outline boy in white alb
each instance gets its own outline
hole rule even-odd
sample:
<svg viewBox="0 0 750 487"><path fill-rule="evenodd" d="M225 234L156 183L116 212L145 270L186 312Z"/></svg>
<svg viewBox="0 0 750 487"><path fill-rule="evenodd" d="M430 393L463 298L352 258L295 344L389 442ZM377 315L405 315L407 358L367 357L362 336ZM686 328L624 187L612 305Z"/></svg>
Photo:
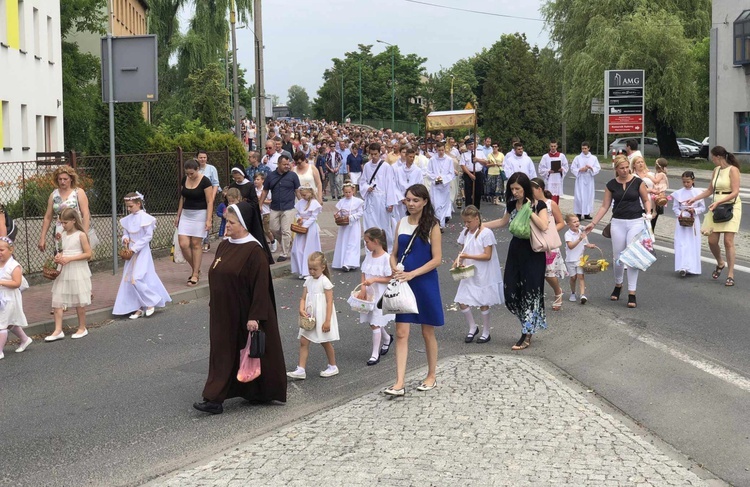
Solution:
<svg viewBox="0 0 750 487"><path fill-rule="evenodd" d="M595 183L594 178L601 170L600 164L597 157L590 153L590 142L584 141L581 148L582 152L574 158L570 168L570 172L576 179L574 193L574 213L581 219L590 219L593 212L595 193Z"/></svg>
<svg viewBox="0 0 750 487"><path fill-rule="evenodd" d="M452 216L451 183L455 176L454 167L452 158L445 153L444 143L439 142L437 148L437 153L430 158L427 168L427 176L431 180L430 195L435 212L435 215L439 222L440 228L444 228L447 220Z"/></svg>
<svg viewBox="0 0 750 487"><path fill-rule="evenodd" d="M542 157L538 168L539 176L544 178L546 187L552 195L552 200L559 205L559 198L563 193L563 180L568 172L569 168L568 162L565 154L558 152L558 142L554 139L549 142L549 152Z"/></svg>
<svg viewBox="0 0 750 487"><path fill-rule="evenodd" d="M576 301L576 284L578 283L579 296L581 304L586 304L587 298L585 295L585 280L583 269L579 264L580 260L584 253L585 248L594 248L595 246L589 243L586 232L580 226L580 220L575 214L566 214L565 221L569 228L564 237L566 245L565 263L570 277L571 294L569 300L572 302Z"/></svg>

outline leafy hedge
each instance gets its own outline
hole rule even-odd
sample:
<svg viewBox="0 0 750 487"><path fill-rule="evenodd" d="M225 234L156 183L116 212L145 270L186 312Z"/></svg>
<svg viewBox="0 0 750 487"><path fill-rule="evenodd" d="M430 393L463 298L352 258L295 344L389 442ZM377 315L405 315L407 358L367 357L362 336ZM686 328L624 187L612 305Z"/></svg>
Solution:
<svg viewBox="0 0 750 487"><path fill-rule="evenodd" d="M204 128L199 128L195 132L179 134L174 137L170 137L162 133L158 133L149 140L148 145L149 152L175 152L180 146L185 154L191 154L201 149L211 152L222 151L229 147L229 156L231 164L237 164L246 165L247 157L247 153L243 143L236 138L232 133L226 133L212 131Z"/></svg>

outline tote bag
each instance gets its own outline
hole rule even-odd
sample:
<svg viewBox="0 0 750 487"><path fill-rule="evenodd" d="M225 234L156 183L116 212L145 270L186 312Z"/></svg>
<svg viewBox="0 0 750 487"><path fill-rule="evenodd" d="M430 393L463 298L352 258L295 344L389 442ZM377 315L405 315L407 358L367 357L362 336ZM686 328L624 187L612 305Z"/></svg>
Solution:
<svg viewBox="0 0 750 487"><path fill-rule="evenodd" d="M629 268L634 268L645 272L657 259L645 246L646 242L653 242L653 235L649 226L644 219L644 228L628 245L620 254L617 260L617 265L623 265Z"/></svg>
<svg viewBox="0 0 750 487"><path fill-rule="evenodd" d="M393 278L389 283L382 297L382 310L383 314L418 314L418 308L415 295L406 281L399 281Z"/></svg>
<svg viewBox="0 0 750 487"><path fill-rule="evenodd" d="M549 252L560 247L562 243L554 222L550 222L548 225L547 230L543 231L538 228L535 224L531 223L531 244L533 252Z"/></svg>

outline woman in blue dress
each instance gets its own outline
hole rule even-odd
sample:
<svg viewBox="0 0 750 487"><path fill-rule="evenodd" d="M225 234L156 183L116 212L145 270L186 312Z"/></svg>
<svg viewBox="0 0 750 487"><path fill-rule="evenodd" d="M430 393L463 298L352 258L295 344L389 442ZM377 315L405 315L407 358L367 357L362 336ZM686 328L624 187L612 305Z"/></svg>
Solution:
<svg viewBox="0 0 750 487"><path fill-rule="evenodd" d="M546 252L533 252L530 240L513 236L509 245L503 280L506 308L519 319L522 329L522 336L511 350L522 350L529 346L532 335L538 331L547 327L544 305L544 291L546 260ZM548 223L547 207L544 201L534 199L530 180L524 173L515 172L508 181L506 193L507 208L503 218L485 223L486 228L495 229L507 225L514 219L525 203L530 203L532 210L530 225L534 225L542 231L546 230Z"/></svg>
<svg viewBox="0 0 750 487"><path fill-rule="evenodd" d="M436 371L438 348L434 328L445 324L437 270L442 258L442 243L440 230L427 188L421 184L416 184L407 188L404 199L409 215L400 220L396 229L396 235L390 260L395 279L408 282L415 296L418 308L418 314L396 314L396 351L397 377L394 385L386 389L384 393L391 396L403 396L405 392L404 384L406 369L410 324L420 324L424 340L428 365L428 375L416 390L427 391L437 387ZM403 270L398 266L403 256ZM415 233L416 235L409 249L409 243Z"/></svg>

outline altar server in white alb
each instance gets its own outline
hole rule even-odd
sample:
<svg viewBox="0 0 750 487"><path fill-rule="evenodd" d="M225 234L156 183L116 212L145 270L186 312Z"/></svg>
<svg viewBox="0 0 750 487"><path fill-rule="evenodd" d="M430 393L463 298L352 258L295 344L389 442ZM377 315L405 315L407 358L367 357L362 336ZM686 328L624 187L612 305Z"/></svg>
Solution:
<svg viewBox="0 0 750 487"><path fill-rule="evenodd" d="M122 243L133 252L132 257L125 262L122 280L117 294L112 313L116 315L130 314L130 319L136 319L145 316L151 316L154 312L156 307L165 307L166 303L171 301L169 294L156 273L150 247L156 225L156 219L144 210L144 196L138 192L126 194L124 201L129 215L119 220L123 231Z"/></svg>
<svg viewBox="0 0 750 487"><path fill-rule="evenodd" d="M406 191L409 187L415 184L421 184L424 179L424 174L421 168L415 164L416 158L416 151L411 148L405 149L404 163L400 166L396 167L394 171L399 203L394 207L394 213L396 216L396 221L400 221L403 217L407 216L406 207L403 201L405 197Z"/></svg>
<svg viewBox="0 0 750 487"><path fill-rule="evenodd" d="M586 219L590 219L594 208L595 186L595 177L601 170L600 164L597 157L590 153L590 142L584 141L581 148L582 153L575 157L570 167L571 174L576 178L575 182L574 197L574 213L578 216L579 220Z"/></svg>
<svg viewBox="0 0 750 487"><path fill-rule="evenodd" d="M348 225L337 225L337 235L332 267L341 269L346 272L360 267L360 261L362 241L361 219L364 209L364 200L354 196L356 189L355 183L348 182L343 185L343 196L336 205L337 211L335 217L348 217Z"/></svg>
<svg viewBox="0 0 750 487"><path fill-rule="evenodd" d="M430 192L430 197L435 210L435 215L439 222L441 229L445 227L447 220L452 216L451 183L455 177L455 173L453 159L445 153L445 146L442 141L437 143L437 153L431 157L427 167L427 173L428 177L431 181Z"/></svg>
<svg viewBox="0 0 750 487"><path fill-rule="evenodd" d="M364 206L363 223L364 228L382 228L386 233L388 250L392 249L395 228L394 207L399 203L393 168L381 156L381 147L379 143L371 143L368 148L370 160L364 167L359 182L360 192L365 202Z"/></svg>
<svg viewBox="0 0 750 487"><path fill-rule="evenodd" d="M559 205L559 198L563 193L563 180L569 170L569 165L565 154L558 152L558 144L556 140L552 139L549 144L549 152L542 157L538 167L539 176L543 178L545 182L545 187L552 195L552 201Z"/></svg>
<svg viewBox="0 0 750 487"><path fill-rule="evenodd" d="M683 226L679 224L675 226L674 239L675 263L675 270L680 276L684 277L689 274L701 275L701 230L700 215L706 212L705 202L701 199L691 205L687 204L688 200L697 197L702 191L693 187L695 178L693 171L687 171L682 174L683 188L672 193L672 208L676 217L694 217L693 226Z"/></svg>
<svg viewBox="0 0 750 487"><path fill-rule="evenodd" d="M513 145L513 150L507 153L504 159L503 170L508 180L515 172L523 172L531 179L538 176L533 162L524 150L523 142L515 142Z"/></svg>

